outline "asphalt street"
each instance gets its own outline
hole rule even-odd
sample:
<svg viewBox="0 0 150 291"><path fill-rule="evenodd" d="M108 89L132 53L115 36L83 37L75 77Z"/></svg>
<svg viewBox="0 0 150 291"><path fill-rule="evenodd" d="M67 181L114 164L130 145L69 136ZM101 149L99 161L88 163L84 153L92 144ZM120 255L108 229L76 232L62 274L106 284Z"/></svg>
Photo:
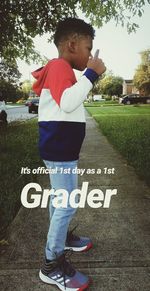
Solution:
<svg viewBox="0 0 150 291"><path fill-rule="evenodd" d="M8 105L6 106L7 118L8 122L10 122L18 120L23 120L30 119L37 116L37 114L31 113L29 115L28 111L28 107L23 105L24 106L14 106Z"/></svg>

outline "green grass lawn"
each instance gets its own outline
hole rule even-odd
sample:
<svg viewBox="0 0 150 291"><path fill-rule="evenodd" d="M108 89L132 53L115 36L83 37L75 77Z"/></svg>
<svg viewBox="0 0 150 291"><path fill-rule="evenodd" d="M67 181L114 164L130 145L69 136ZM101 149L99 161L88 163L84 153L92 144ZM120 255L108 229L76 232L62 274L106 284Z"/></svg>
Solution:
<svg viewBox="0 0 150 291"><path fill-rule="evenodd" d="M142 106L136 105L121 105L115 106L111 105L113 106L105 106L99 107L99 106L95 108L87 108L87 109L91 114L95 116L96 115L130 115L140 115L138 114L146 115L150 115L150 106L148 105L140 105Z"/></svg>
<svg viewBox="0 0 150 291"><path fill-rule="evenodd" d="M130 106L121 106L101 107L97 108L89 107L87 109L90 114L94 117L103 133L108 139L115 147L127 160L129 164L133 166L138 174L150 185L150 173L149 169L150 163L150 105L134 106L128 105Z"/></svg>
<svg viewBox="0 0 150 291"><path fill-rule="evenodd" d="M36 181L36 175L31 174L29 175L21 175L21 167L37 168L41 163L39 156L37 142L38 144L38 130L37 119L33 119L29 121L17 122L9 123L5 131L0 128L0 178L1 176L0 183L0 227L1 233L12 220L16 214L20 207L20 196L22 188L28 183L32 181Z"/></svg>
<svg viewBox="0 0 150 291"><path fill-rule="evenodd" d="M119 101L106 100L108 101L104 100L106 101L98 101L90 102L90 103L85 101L84 104L85 107L95 107L104 106L108 106L117 105L115 106L121 105L117 102Z"/></svg>

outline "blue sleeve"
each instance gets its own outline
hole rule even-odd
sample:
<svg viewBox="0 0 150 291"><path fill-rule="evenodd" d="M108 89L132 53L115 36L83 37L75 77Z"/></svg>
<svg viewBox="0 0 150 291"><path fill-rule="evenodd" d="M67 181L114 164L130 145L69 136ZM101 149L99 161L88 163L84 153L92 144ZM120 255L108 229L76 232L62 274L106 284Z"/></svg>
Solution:
<svg viewBox="0 0 150 291"><path fill-rule="evenodd" d="M92 82L90 83L94 83L99 77L99 76L93 69L89 68L85 71L84 75Z"/></svg>

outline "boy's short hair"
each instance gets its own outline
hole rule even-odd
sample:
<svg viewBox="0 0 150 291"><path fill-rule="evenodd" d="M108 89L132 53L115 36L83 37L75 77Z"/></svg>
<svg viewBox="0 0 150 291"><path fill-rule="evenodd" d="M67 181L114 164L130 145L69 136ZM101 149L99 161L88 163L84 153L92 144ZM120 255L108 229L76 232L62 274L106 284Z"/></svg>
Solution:
<svg viewBox="0 0 150 291"><path fill-rule="evenodd" d="M85 22L83 21L85 20L74 18L66 18L58 23L55 34L54 35L54 44L55 44L57 48L60 42L68 39L68 37L76 33L79 35L82 35L91 36L92 39L94 39L95 33L95 31L91 25Z"/></svg>

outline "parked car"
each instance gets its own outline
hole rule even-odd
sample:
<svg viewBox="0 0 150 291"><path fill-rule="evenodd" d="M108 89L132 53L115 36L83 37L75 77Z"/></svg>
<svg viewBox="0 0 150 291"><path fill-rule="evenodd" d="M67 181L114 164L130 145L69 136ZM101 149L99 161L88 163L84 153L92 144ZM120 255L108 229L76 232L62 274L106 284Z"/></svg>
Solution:
<svg viewBox="0 0 150 291"><path fill-rule="evenodd" d="M150 96L141 96L138 94L130 94L125 96L121 98L120 99L120 103L125 104L123 105L138 104L138 103L145 104L150 104Z"/></svg>
<svg viewBox="0 0 150 291"><path fill-rule="evenodd" d="M103 101L106 100L102 98L102 95L94 95L93 97L93 101Z"/></svg>
<svg viewBox="0 0 150 291"><path fill-rule="evenodd" d="M31 113L33 112L38 113L39 99L40 98L33 98L33 100L32 98L28 104L28 112Z"/></svg>
<svg viewBox="0 0 150 291"><path fill-rule="evenodd" d="M31 101L36 98L38 99L40 97L34 94L33 96L30 95L26 101L25 104L25 106L28 106Z"/></svg>
<svg viewBox="0 0 150 291"><path fill-rule="evenodd" d="M33 98L28 98L25 103L25 106L28 106L32 99Z"/></svg>

